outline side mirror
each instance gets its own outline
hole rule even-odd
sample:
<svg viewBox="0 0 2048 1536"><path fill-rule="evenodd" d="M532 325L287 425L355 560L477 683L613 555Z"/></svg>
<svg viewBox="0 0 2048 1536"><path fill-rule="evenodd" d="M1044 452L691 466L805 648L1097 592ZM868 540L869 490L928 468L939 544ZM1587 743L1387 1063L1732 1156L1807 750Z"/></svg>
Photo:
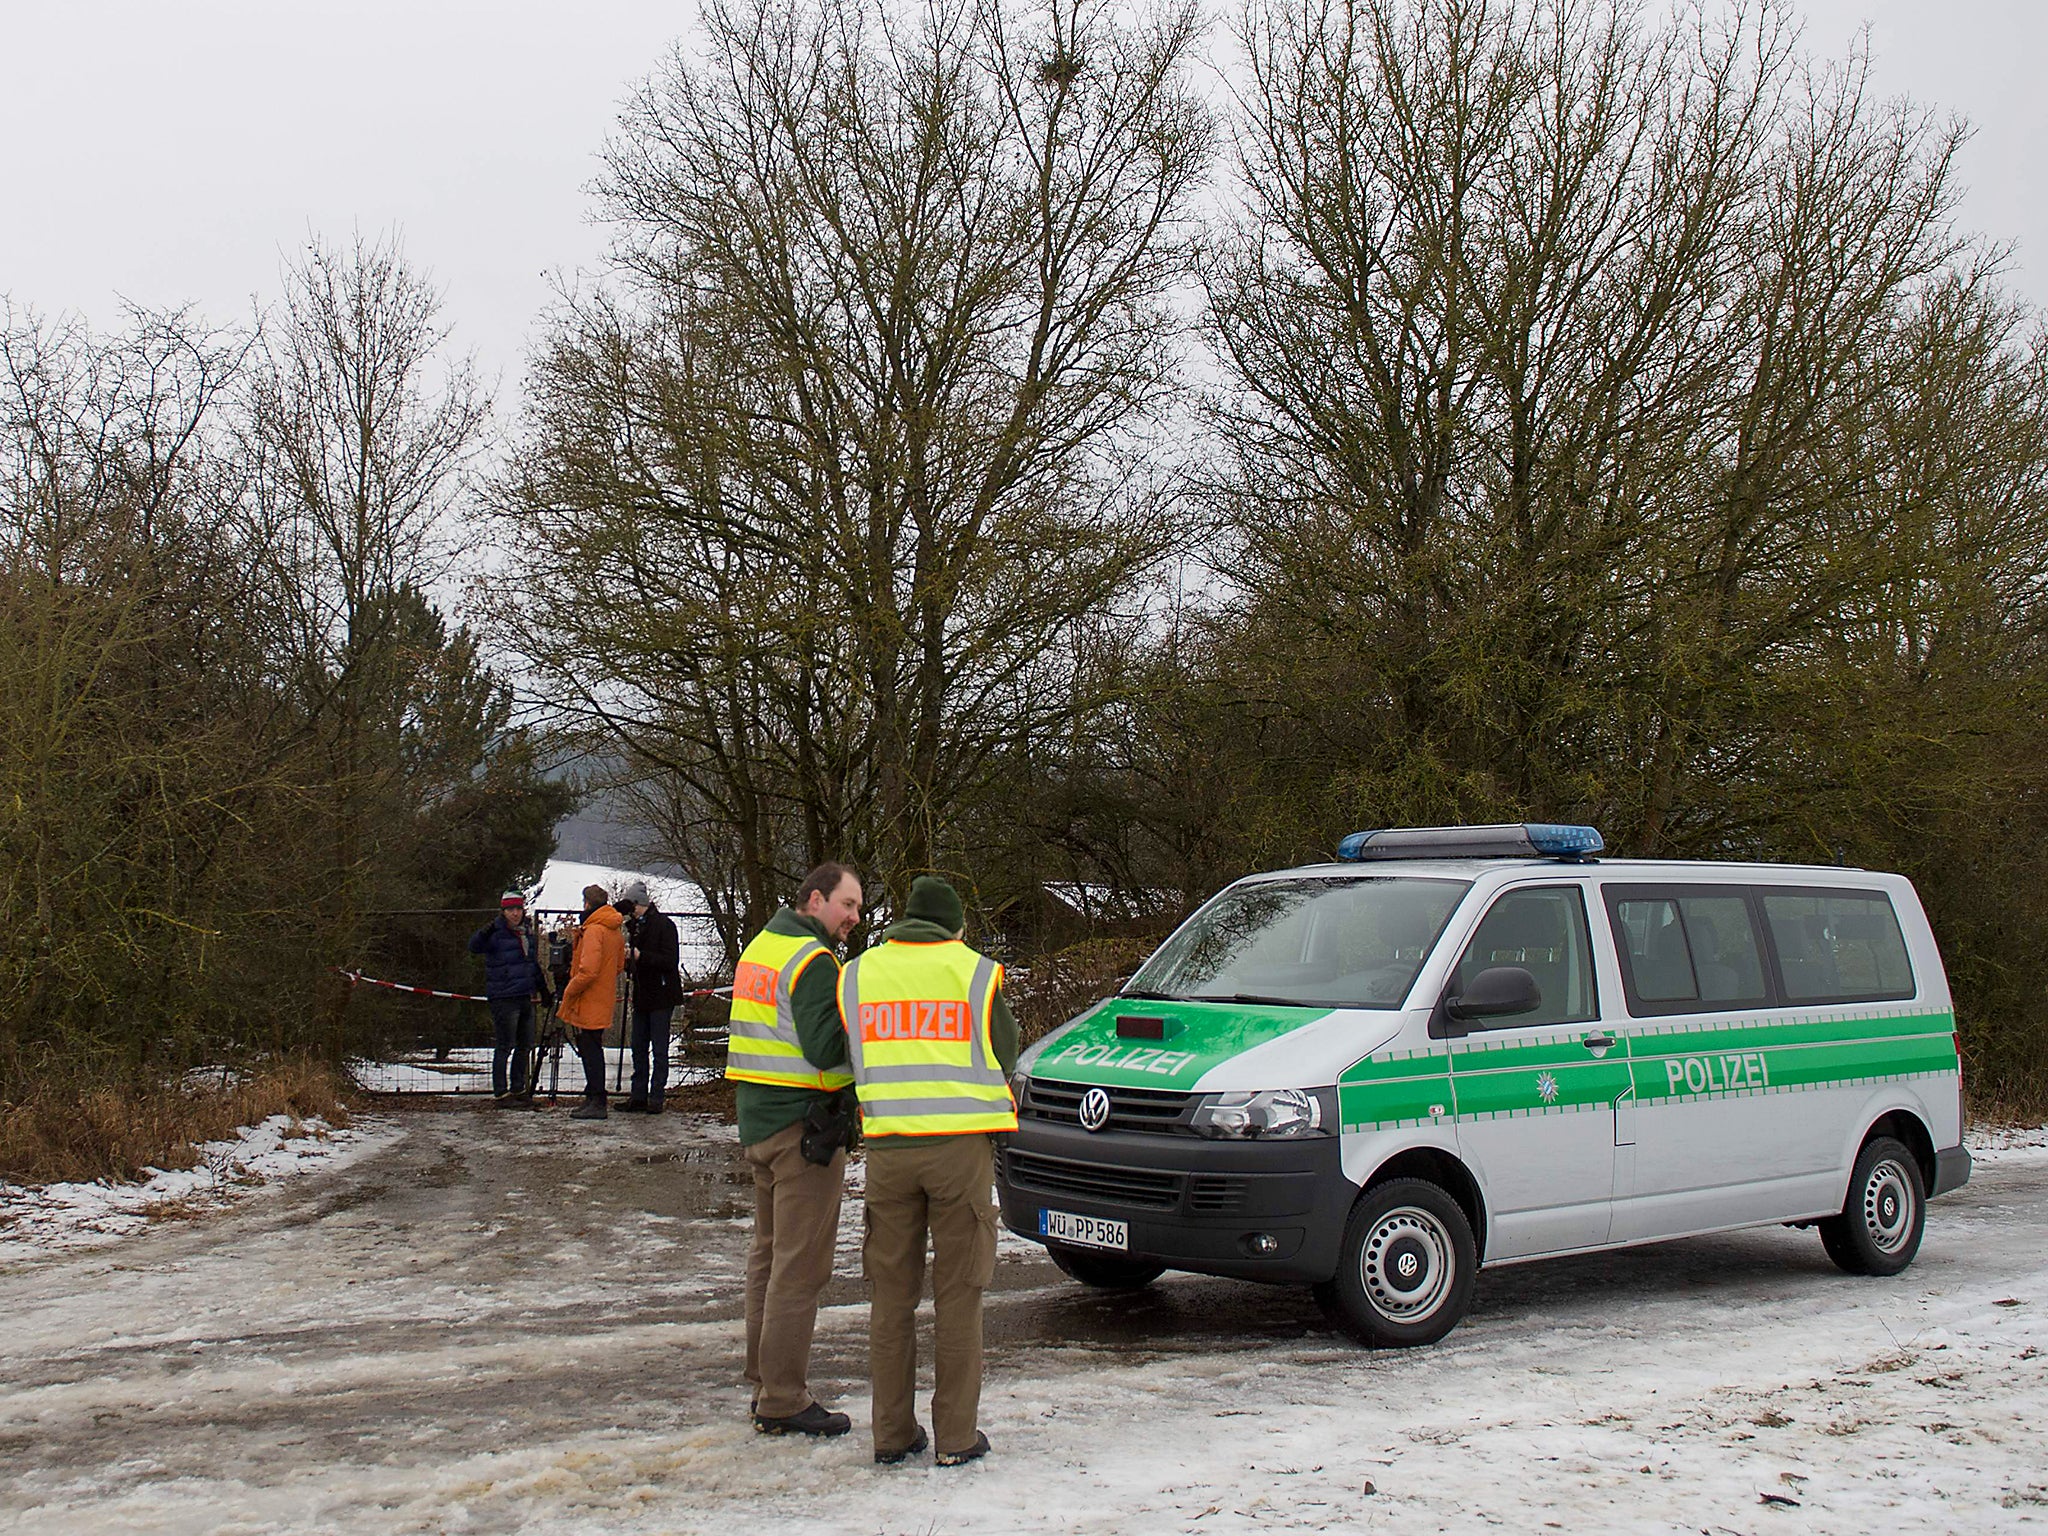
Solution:
<svg viewBox="0 0 2048 1536"><path fill-rule="evenodd" d="M1542 1005L1542 997L1539 985L1531 972L1521 966L1496 966L1480 971L1461 994L1445 1000L1445 1014L1458 1024L1483 1019L1512 1016L1533 1011Z"/></svg>

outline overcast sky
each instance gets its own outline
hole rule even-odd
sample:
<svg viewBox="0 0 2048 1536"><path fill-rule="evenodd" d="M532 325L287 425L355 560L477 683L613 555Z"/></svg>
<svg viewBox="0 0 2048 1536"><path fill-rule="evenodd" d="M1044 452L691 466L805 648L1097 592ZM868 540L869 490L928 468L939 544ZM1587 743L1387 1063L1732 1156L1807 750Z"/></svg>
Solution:
<svg viewBox="0 0 2048 1536"><path fill-rule="evenodd" d="M215 320L237 319L277 290L280 259L312 229L334 239L401 229L407 254L442 286L456 339L512 392L535 316L550 300L548 275L597 262L604 238L586 219L595 153L627 88L652 68L692 14L685 3L413 0L0 0L0 293L47 313L79 310L97 323L115 320L119 295L154 307L190 301ZM1807 46L1838 56L1867 21L1880 91L1965 115L1977 132L1962 161L1965 225L2016 247L2010 281L2048 308L2048 186L2042 132L2048 125L2048 0L1807 0Z"/></svg>

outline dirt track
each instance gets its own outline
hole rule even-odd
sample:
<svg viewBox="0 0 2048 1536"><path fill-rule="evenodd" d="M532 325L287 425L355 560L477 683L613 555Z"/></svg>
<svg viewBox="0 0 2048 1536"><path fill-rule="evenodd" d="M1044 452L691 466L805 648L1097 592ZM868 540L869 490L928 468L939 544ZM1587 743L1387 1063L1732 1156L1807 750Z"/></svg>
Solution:
<svg viewBox="0 0 2048 1536"><path fill-rule="evenodd" d="M728 1129L702 1116L618 1117L600 1126L478 1108L396 1114L385 1146L346 1168L256 1196L232 1213L0 1272L0 1531L433 1531L800 1528L847 1487L870 1530L1095 1529L1212 1529L1273 1524L1271 1451L1351 1490L1359 1521L1448 1525L1542 1512L1487 1459L1469 1467L1495 1494L1446 1469L1403 1515L1399 1496L1355 1500L1362 1475L1396 1495L1420 1423L1425 1447L1461 1444L1473 1412L1498 1411L1507 1385L1535 1406L1495 1427L1534 1436L1518 1457L1554 1469L1561 1453L1542 1434L1575 1423L1571 1444L1641 1432L1654 1444L1706 1437L1737 1466L1814 1398L1774 1410L1777 1377L1841 1358L1841 1380L1934 1395L1940 1416L1902 1401L1863 1413L1853 1387L1825 1388L1837 1422L1895 1420L1929 1465L1969 1462L1998 1521L2043 1514L2011 1432L2043 1400L2044 1360L2019 1335L2047 1303L2039 1236L2048 1224L2048 1156L1998 1165L1934 1209L1923 1259L1898 1283L1838 1279L1810 1235L1773 1230L1484 1274L1473 1318L1436 1351L1369 1357L1328 1336L1305 1293L1176 1276L1138 1297L1093 1296L1065 1283L1029 1244L1006 1244L989 1313L991 1394L984 1417L1007 1456L967 1475L1049 1493L987 1503L957 1473L888 1484L866 1463L863 1314L851 1217L821 1331L813 1387L856 1414L855 1436L786 1453L746 1433L736 1327L749 1191ZM1868 1363L1888 1338L1909 1361L1973 1368L1925 1390ZM1650 1454L1634 1444L1590 1457L1578 1493L1616 1470ZM1852 1484L1859 1443L1816 1422L1804 1465L1839 1442ZM1200 1493L1216 1436L1243 1468ZM1290 1502L1282 1524L1329 1525L1328 1499ZM1975 1528L1944 1492L1931 1528ZM1077 1467L1098 1491L1062 1515ZM1962 1347L1956 1309L1992 1332ZM903 1489L930 1487L929 1505L896 1513ZM1987 1312L1976 1289L2011 1293L2015 1307Z"/></svg>

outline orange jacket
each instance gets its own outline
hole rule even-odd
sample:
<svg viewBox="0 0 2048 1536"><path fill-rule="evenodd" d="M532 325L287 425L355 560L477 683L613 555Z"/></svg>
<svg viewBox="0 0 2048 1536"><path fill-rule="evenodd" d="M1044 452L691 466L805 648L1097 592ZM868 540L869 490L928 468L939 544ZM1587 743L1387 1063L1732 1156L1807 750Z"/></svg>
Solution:
<svg viewBox="0 0 2048 1536"><path fill-rule="evenodd" d="M612 1024L617 996L617 981L624 962L625 943L622 916L614 906L604 906L591 913L585 920L574 946L571 973L556 1012L565 1023L580 1029L604 1029Z"/></svg>

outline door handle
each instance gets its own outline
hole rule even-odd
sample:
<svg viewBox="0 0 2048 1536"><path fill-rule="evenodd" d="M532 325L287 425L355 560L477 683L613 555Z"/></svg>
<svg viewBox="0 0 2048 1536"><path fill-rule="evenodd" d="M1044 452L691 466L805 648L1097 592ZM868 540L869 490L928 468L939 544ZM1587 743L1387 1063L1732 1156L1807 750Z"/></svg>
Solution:
<svg viewBox="0 0 2048 1536"><path fill-rule="evenodd" d="M1595 1034L1583 1037L1582 1043L1595 1057L1602 1057L1618 1043L1613 1036Z"/></svg>

